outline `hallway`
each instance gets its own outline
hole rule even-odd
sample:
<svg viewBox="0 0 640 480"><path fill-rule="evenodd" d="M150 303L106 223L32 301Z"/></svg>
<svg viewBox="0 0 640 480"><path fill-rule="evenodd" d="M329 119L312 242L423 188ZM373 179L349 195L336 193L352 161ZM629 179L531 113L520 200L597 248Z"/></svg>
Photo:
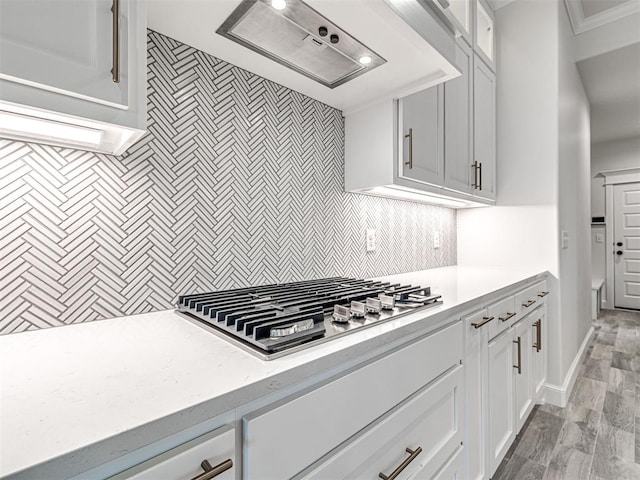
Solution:
<svg viewBox="0 0 640 480"><path fill-rule="evenodd" d="M550 405L536 406L522 430L494 476L494 480L557 480L640 479L640 313L604 310L595 324L595 339L589 348L566 408L561 408Z"/></svg>

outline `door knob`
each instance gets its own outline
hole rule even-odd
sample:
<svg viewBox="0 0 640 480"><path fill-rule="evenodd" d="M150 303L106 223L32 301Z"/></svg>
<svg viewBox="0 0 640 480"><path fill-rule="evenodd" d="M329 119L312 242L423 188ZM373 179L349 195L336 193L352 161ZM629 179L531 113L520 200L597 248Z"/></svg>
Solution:
<svg viewBox="0 0 640 480"><path fill-rule="evenodd" d="M624 253L620 250L618 250L617 252L616 250L616 255L621 255Z"/></svg>
<svg viewBox="0 0 640 480"><path fill-rule="evenodd" d="M622 242L618 242L617 241L616 246L620 247L624 245L623 244Z"/></svg>

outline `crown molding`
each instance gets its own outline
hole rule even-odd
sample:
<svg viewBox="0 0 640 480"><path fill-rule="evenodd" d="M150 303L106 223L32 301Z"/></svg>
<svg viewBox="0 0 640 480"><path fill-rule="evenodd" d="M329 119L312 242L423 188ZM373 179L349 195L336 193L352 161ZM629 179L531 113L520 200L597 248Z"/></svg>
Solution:
<svg viewBox="0 0 640 480"><path fill-rule="evenodd" d="M640 13L640 2L632 0L626 2L613 8L608 9L589 17L585 18L581 0L564 0L565 5L567 10L571 25L575 35L582 33L587 31L621 19L627 16Z"/></svg>

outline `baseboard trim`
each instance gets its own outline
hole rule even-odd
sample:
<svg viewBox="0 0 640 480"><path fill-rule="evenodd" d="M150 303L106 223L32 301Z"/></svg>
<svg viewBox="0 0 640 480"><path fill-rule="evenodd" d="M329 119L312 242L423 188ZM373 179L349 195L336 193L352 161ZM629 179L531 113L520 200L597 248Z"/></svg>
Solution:
<svg viewBox="0 0 640 480"><path fill-rule="evenodd" d="M549 403L563 408L567 405L569 398L577 377L580 366L582 363L588 347L590 345L594 331L593 325L586 336L569 369L562 385L558 385L546 383L544 389L544 399L545 403Z"/></svg>

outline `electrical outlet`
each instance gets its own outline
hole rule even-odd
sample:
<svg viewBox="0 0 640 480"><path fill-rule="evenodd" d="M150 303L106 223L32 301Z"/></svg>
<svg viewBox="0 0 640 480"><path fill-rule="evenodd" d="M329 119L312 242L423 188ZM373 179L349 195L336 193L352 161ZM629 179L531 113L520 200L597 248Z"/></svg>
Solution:
<svg viewBox="0 0 640 480"><path fill-rule="evenodd" d="M374 229L367 229L366 232L366 247L368 252L373 251L375 251L376 247L376 230Z"/></svg>
<svg viewBox="0 0 640 480"><path fill-rule="evenodd" d="M568 231L564 231L564 229L561 233L561 248L564 249L568 249L569 245L569 235Z"/></svg>
<svg viewBox="0 0 640 480"><path fill-rule="evenodd" d="M604 243L604 234L596 234L595 237L595 243Z"/></svg>
<svg viewBox="0 0 640 480"><path fill-rule="evenodd" d="M440 248L440 232L438 231L433 231L433 247L436 249Z"/></svg>

